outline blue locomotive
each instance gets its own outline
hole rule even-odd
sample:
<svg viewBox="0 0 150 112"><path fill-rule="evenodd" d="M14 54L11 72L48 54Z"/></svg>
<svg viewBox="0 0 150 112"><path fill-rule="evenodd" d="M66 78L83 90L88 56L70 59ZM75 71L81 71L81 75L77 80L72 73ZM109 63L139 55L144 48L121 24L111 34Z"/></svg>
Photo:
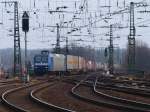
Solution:
<svg viewBox="0 0 150 112"><path fill-rule="evenodd" d="M44 74L48 72L49 67L48 64L49 66L48 62L48 58L49 52L47 51L42 51L41 54L35 55L34 58L34 72L37 76L38 75Z"/></svg>

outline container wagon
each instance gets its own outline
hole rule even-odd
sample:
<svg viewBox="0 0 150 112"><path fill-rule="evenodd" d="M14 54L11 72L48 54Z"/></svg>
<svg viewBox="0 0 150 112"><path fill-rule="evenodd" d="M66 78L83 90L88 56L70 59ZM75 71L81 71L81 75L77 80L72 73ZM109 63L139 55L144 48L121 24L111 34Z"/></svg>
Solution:
<svg viewBox="0 0 150 112"><path fill-rule="evenodd" d="M66 70L65 55L61 54L55 54L44 51L42 51L40 55L36 55L34 58L34 70L35 74L40 75L47 74L45 73L56 74L62 72L66 72ZM96 67L100 67L98 66L100 65L90 60L88 60L82 57L78 56L67 55L67 72L76 73L80 72L93 71L99 68Z"/></svg>

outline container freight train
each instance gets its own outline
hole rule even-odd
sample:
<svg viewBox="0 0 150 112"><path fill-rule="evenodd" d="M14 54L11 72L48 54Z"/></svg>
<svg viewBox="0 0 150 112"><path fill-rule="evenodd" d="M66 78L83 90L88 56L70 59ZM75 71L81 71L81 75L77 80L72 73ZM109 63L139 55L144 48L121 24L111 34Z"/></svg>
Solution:
<svg viewBox="0 0 150 112"><path fill-rule="evenodd" d="M94 61L88 60L82 57L78 56L68 55L66 56L62 54L58 54L50 53L47 51L42 51L41 54L35 55L34 60L34 73L37 75L41 75L49 73L52 74L50 73L56 74L61 73L65 73L67 69L68 74L69 73L76 73L80 72L95 71L96 69L100 69L100 63L95 63Z"/></svg>

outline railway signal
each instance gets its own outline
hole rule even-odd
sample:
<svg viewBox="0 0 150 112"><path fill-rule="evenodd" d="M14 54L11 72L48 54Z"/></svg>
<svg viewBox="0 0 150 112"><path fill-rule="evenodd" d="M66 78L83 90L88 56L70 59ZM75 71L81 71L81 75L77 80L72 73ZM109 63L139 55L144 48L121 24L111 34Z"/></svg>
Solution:
<svg viewBox="0 0 150 112"><path fill-rule="evenodd" d="M24 81L26 82L27 81L28 73L28 65L27 67L28 63L27 50L27 33L29 30L29 16L27 12L26 11L23 13L22 20L22 29L25 33L25 73L23 74L24 76Z"/></svg>

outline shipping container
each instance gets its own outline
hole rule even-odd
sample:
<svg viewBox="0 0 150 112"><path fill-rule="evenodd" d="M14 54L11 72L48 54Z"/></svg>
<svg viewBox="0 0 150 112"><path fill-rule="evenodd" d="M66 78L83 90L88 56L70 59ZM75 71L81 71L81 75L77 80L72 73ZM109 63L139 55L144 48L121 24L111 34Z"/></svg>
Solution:
<svg viewBox="0 0 150 112"><path fill-rule="evenodd" d="M83 68L83 58L81 57L79 57L79 70L81 71Z"/></svg>
<svg viewBox="0 0 150 112"><path fill-rule="evenodd" d="M84 72L88 71L88 66L87 62L88 62L86 58L84 58L83 63L84 68Z"/></svg>
<svg viewBox="0 0 150 112"><path fill-rule="evenodd" d="M100 62L97 62L96 65L96 69L98 70L102 68L102 66Z"/></svg>
<svg viewBox="0 0 150 112"><path fill-rule="evenodd" d="M64 71L65 69L65 65L64 67L65 63L65 56L61 54L52 54L51 58L52 56L51 61L52 59L51 64L54 64L50 66L52 66L52 69L50 70L55 71Z"/></svg>
<svg viewBox="0 0 150 112"><path fill-rule="evenodd" d="M76 56L68 55L67 58L67 69L70 70L78 70L78 65L79 67L78 62L78 56Z"/></svg>
<svg viewBox="0 0 150 112"><path fill-rule="evenodd" d="M87 68L88 70L92 70L92 61L88 60L87 63Z"/></svg>
<svg viewBox="0 0 150 112"><path fill-rule="evenodd" d="M95 61L92 61L92 71L95 71L96 69L96 65Z"/></svg>

